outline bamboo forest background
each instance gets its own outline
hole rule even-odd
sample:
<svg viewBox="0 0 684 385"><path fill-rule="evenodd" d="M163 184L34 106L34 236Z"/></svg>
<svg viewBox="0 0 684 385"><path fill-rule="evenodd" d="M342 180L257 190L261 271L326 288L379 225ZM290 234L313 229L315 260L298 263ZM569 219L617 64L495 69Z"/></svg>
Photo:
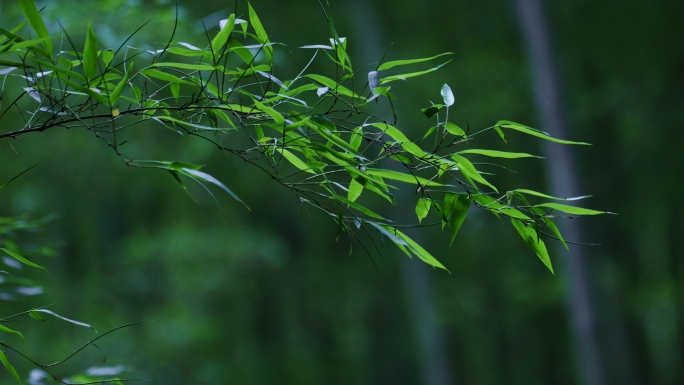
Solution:
<svg viewBox="0 0 684 385"><path fill-rule="evenodd" d="M117 332L68 364L64 371L78 372L90 367L125 365L127 376L149 378L156 384L598 384L684 384L684 227L678 198L683 196L684 51L681 1L543 1L565 114L566 139L592 142L593 146L572 147L580 194L592 194L588 206L621 214L577 219L579 241L602 246L571 246L571 253L551 245L556 275L549 274L511 227L478 210L471 210L453 246L437 226L410 232L451 271L434 270L387 245L377 266L358 248L350 255L346 238L335 242L337 224L314 214L309 217L289 191L278 187L265 175L199 141L180 141L166 133L141 137L135 144L156 158L206 164L206 170L226 183L252 208L251 212L227 196L217 195L221 208L197 190L195 204L166 174L142 169L129 169L87 131L51 130L0 146L0 184L38 162L40 164L1 191L0 215L45 219L39 231L22 235L22 240L42 250L41 264L51 272L24 271L44 283L45 295L13 295L14 301L0 301L3 315L53 303L53 310L105 330L135 321L156 321ZM439 71L392 87L399 97L394 106L404 127L426 127L426 118L420 111L428 99L440 103L440 85L449 83L457 99L449 115L462 126L486 127L503 118L544 129L545 118L534 101L539 68L526 40L521 9L537 1L385 1L345 0L330 2L338 32L348 38L348 51L357 64L378 62L389 46L388 59L428 57L441 52L454 52L453 60ZM163 48L173 27L176 10L172 1L38 1L50 31L58 31L57 18L79 45L89 22L103 45L116 46L145 21L152 19L127 45L147 49ZM297 73L311 57L297 46L328 43L328 25L317 1L254 0L253 4L273 41L280 42L277 66L284 73ZM67 324L24 323L20 329L32 337L21 347L42 362L63 355L91 338L92 331ZM233 2L179 0L178 41L206 41L203 25L214 26L234 10ZM545 161L519 160L514 173L497 170L499 183L550 192L552 182ZM589 320L578 320L573 289L584 284L569 273L574 250L580 248L585 265ZM508 149L552 157L552 152L527 136L517 136L506 145L497 138L482 139L484 148ZM1 27L15 26L23 18L15 1L0 0ZM398 201L406 222L415 221L414 203ZM18 360L14 365L25 379L32 366ZM584 339L580 325L590 325L592 341ZM587 364L586 349L594 344L597 355ZM247 13L246 3L239 2L238 15ZM11 381L7 372L0 371L2 383Z"/></svg>

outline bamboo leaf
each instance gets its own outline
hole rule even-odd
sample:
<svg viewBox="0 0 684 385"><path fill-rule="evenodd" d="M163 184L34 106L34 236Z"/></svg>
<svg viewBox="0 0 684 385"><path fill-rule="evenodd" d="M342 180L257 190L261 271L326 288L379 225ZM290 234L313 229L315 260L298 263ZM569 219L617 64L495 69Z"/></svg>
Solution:
<svg viewBox="0 0 684 385"><path fill-rule="evenodd" d="M450 61L441 64L437 66L427 70L416 72L398 75L391 76L383 78L380 83L383 84L398 80L405 80L409 78L419 76L433 72L439 69Z"/></svg>
<svg viewBox="0 0 684 385"><path fill-rule="evenodd" d="M354 178L352 178L352 179L349 186L348 193L348 200L354 202L358 199L362 192L364 187L363 184L358 181Z"/></svg>
<svg viewBox="0 0 684 385"><path fill-rule="evenodd" d="M41 266L34 263L28 260L22 256L14 252L4 248L0 248L0 250L1 250L13 258L22 263L29 266L41 269L47 271L46 269Z"/></svg>
<svg viewBox="0 0 684 385"><path fill-rule="evenodd" d="M567 205L552 203L546 203L537 205L533 207L544 207L549 208L570 214L579 215L589 215L610 214L614 214L616 213L606 212L600 211L577 207Z"/></svg>
<svg viewBox="0 0 684 385"><path fill-rule="evenodd" d="M83 55L83 71L85 76L87 80L92 79L95 73L97 66L98 55L97 54L97 41L91 24L89 24L88 27Z"/></svg>
<svg viewBox="0 0 684 385"><path fill-rule="evenodd" d="M511 159L516 158L525 158L530 157L539 158L543 158L543 157L531 155L526 153L519 153L499 151L479 149L467 149L457 152L460 154L477 154L486 156L490 157L503 158L507 158Z"/></svg>
<svg viewBox="0 0 684 385"><path fill-rule="evenodd" d="M401 60L391 61L383 64L379 66L377 70L380 71L392 68L396 66L406 65L418 63L432 60L441 56L455 54L452 52L447 52L438 55L426 58L417 59Z"/></svg>
<svg viewBox="0 0 684 385"><path fill-rule="evenodd" d="M24 341L24 337L23 337L22 333L19 332L6 327L1 324L0 325L0 332L2 332L16 334Z"/></svg>
<svg viewBox="0 0 684 385"><path fill-rule="evenodd" d="M451 215L451 224L450 245L452 245L459 230L468 212L471 205L471 201L470 197L466 194L452 194L457 196L454 198ZM445 206L446 204L446 197L445 199Z"/></svg>
<svg viewBox="0 0 684 385"><path fill-rule="evenodd" d="M395 180L402 182L413 184L419 184L423 186L442 187L446 185L426 179L421 177L390 170L367 168L366 171L367 174L375 176L379 176L383 178Z"/></svg>
<svg viewBox="0 0 684 385"><path fill-rule="evenodd" d="M6 368L19 384L22 385L22 383L18 374L16 370L11 364L7 358L4 352L0 349L0 360Z"/></svg>
<svg viewBox="0 0 684 385"><path fill-rule="evenodd" d="M195 86L196 83L183 79L171 74L154 69L150 68L141 71L142 74L161 80L173 83L189 85Z"/></svg>
<svg viewBox="0 0 684 385"><path fill-rule="evenodd" d="M517 219L511 218L511 223L523 239L534 252L546 267L550 270L552 274L554 273L548 252L544 243L543 240L539 239L535 230L530 228Z"/></svg>
<svg viewBox="0 0 684 385"><path fill-rule="evenodd" d="M427 198L419 198L416 205L415 211L420 223L422 223L422 219L424 219L428 214L432 203L431 199Z"/></svg>
<svg viewBox="0 0 684 385"><path fill-rule="evenodd" d="M577 142L559 139L552 137L547 134L543 132L527 126L513 122L504 120L502 120L496 123L496 128L500 127L512 129L521 132L537 137L554 142L562 144L589 145L589 143L581 142ZM499 133L502 137L503 140L503 133Z"/></svg>
<svg viewBox="0 0 684 385"><path fill-rule="evenodd" d="M49 38L50 36L42 18L39 13L33 1L34 0L19 0L19 4L22 12L26 18L33 29L40 38ZM49 39L45 41L44 40L43 44L48 53L52 55L52 44L50 39Z"/></svg>
<svg viewBox="0 0 684 385"><path fill-rule="evenodd" d="M269 39L267 34L262 24L255 11L248 1L248 8L249 14L250 24L255 31L257 38L260 43L265 44L264 51L269 61L273 62L273 47L269 43Z"/></svg>
<svg viewBox="0 0 684 385"><path fill-rule="evenodd" d="M212 50L214 54L218 57L219 52L223 46L228 40L234 28L235 24L235 14L231 14L228 19L225 25L214 38L211 43Z"/></svg>

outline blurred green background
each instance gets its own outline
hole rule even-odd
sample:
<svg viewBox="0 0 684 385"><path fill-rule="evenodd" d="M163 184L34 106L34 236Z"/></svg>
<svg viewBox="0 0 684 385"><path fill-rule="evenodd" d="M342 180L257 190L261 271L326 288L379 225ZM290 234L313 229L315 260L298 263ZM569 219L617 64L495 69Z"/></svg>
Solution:
<svg viewBox="0 0 684 385"><path fill-rule="evenodd" d="M206 170L224 182L252 207L250 212L226 195L217 193L221 210L202 191L192 190L199 202L194 204L165 172L126 168L111 150L85 130L53 130L27 136L0 147L0 184L38 161L40 165L0 192L0 215L58 216L38 233L25 235L22 242L57 245L57 256L39 260L51 273L24 272L44 282L46 294L0 302L3 315L55 302L53 310L104 330L137 320L156 322L122 330L98 342L105 353L88 348L59 372L65 375L96 365L129 365L128 377L146 377L158 384L586 384L577 356L566 293L571 283L563 260L573 254L553 247L556 274L552 276L509 226L473 209L451 249L446 235L433 226L413 233L452 273L427 269L418 278L410 272L426 268L387 245L382 260L371 261L358 246L350 257L348 240L335 241L337 224L319 216L308 217L293 195L238 159L227 157L207 144L148 126L128 148L128 154L145 159L169 159L207 165ZM684 49L683 2L591 1L545 1L564 98L569 139L591 142L591 147L574 148L582 194L593 194L586 206L620 214L579 219L583 237L575 241L603 244L584 248L600 363L604 384L684 384L684 252L682 210L677 199L683 196ZM390 43L389 60L424 57L447 51L455 52L452 62L436 73L393 86L400 125L415 137L431 125L419 109L439 100L442 83L449 83L457 98L451 117L474 128L486 128L501 118L539 127L532 91L532 78L513 1L338 1L330 5L338 31L349 38L348 48L357 68L380 59ZM143 48L163 47L172 29L175 10L173 1L44 1L48 29L57 32L57 18L80 45L88 22L92 22L101 45L116 46L144 21L153 19L128 45ZM252 1L271 39L288 45L277 47L277 74L290 79L307 63L312 52L295 48L307 44L326 44L329 34L322 11L315 0ZM54 322L46 325L28 321L11 327L25 331L27 343L11 342L39 361L54 361L94 336L88 330ZM234 10L234 2L179 0L179 40L200 46L205 39L201 20L212 27ZM506 163L519 173L502 173L493 179L503 188L522 187L549 192L542 159ZM481 147L542 154L541 143L528 137L511 135L506 146L494 135L480 143ZM0 26L11 27L22 17L14 1L0 0ZM396 217L414 221L414 201L399 201ZM25 375L32 367L14 357L17 368ZM246 18L246 3L240 2L237 14ZM8 373L0 371L2 384L11 382ZM391 208L379 205L376 210L389 213ZM3 123L2 132L16 128Z"/></svg>

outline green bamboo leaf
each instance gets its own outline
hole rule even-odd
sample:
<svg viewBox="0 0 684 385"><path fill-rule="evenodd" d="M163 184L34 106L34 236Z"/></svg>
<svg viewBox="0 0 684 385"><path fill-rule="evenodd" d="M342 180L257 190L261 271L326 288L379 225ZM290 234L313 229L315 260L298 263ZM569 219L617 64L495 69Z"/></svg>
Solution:
<svg viewBox="0 0 684 385"><path fill-rule="evenodd" d="M375 176L379 176L383 178L395 180L402 182L413 184L419 184L423 186L442 187L446 185L426 179L421 177L390 170L367 168L366 171L367 174Z"/></svg>
<svg viewBox="0 0 684 385"><path fill-rule="evenodd" d="M536 196L549 199L558 200L562 200L571 201L578 200L591 197L591 195L587 195L575 197L567 198L556 197L545 194L531 190L525 189L517 189L512 191L515 193L519 193Z"/></svg>
<svg viewBox="0 0 684 385"><path fill-rule="evenodd" d="M385 227L406 243L410 251L414 253L418 258L432 266L440 268L448 271L441 263L422 247L414 241L409 237L400 231L387 225L382 225Z"/></svg>
<svg viewBox="0 0 684 385"><path fill-rule="evenodd" d="M229 189L222 183L214 177L209 174L194 169L186 168L182 168L181 173L191 178L211 183L219 187L225 191L230 195L236 200L241 203L249 210L251 210L233 191Z"/></svg>
<svg viewBox="0 0 684 385"><path fill-rule="evenodd" d="M458 136L466 136L466 135L465 131L455 124L451 122L447 122L445 126L446 130L453 135Z"/></svg>
<svg viewBox="0 0 684 385"><path fill-rule="evenodd" d="M453 199L451 217L451 224L450 245L452 245L459 230L468 212L471 205L471 201L470 197L466 194L452 194L456 196ZM445 196L445 207L447 200Z"/></svg>
<svg viewBox="0 0 684 385"><path fill-rule="evenodd" d="M462 173L467 177L478 182L486 185L498 192L495 186L494 186L484 179L468 159L464 157L457 154L452 155L452 157L457 163L457 166Z"/></svg>
<svg viewBox="0 0 684 385"><path fill-rule="evenodd" d="M360 211L370 217L376 218L377 219L384 220L386 219L367 208L339 195L333 195L329 198L337 200L346 204L350 207Z"/></svg>
<svg viewBox="0 0 684 385"><path fill-rule="evenodd" d="M229 17L225 27L223 27L212 41L211 45L213 53L218 56L220 50L223 46L228 40L234 28L235 22L235 14L231 14Z"/></svg>
<svg viewBox="0 0 684 385"><path fill-rule="evenodd" d="M95 73L97 66L98 55L97 54L97 41L91 24L89 24L88 27L83 55L83 71L86 79L92 79Z"/></svg>
<svg viewBox="0 0 684 385"><path fill-rule="evenodd" d="M420 223L422 223L422 219L423 219L428 215L432 202L432 200L428 198L419 198L416 205L415 211Z"/></svg>
<svg viewBox="0 0 684 385"><path fill-rule="evenodd" d="M202 71L213 71L219 68L221 66L214 66L202 64L191 64L183 63L163 62L155 63L150 66L155 67L165 67L185 69L191 70Z"/></svg>
<svg viewBox="0 0 684 385"><path fill-rule="evenodd" d="M313 80L329 88L333 92L337 92L338 94L354 98L361 98L350 90L333 80L327 77L321 75L313 74L309 74L304 76L305 77Z"/></svg>
<svg viewBox="0 0 684 385"><path fill-rule="evenodd" d="M33 1L34 0L19 0L19 4L22 12L30 24L33 29L40 38L50 37L49 33L45 25L43 20L38 11ZM49 54L52 54L52 44L50 39L44 41L43 45Z"/></svg>
<svg viewBox="0 0 684 385"><path fill-rule="evenodd" d="M375 123L371 125L385 132L388 135L397 142L401 144L404 149L413 155L419 158L422 158L429 154L424 151L417 145L408 139L405 134L395 127L387 124L381 123Z"/></svg>
<svg viewBox="0 0 684 385"><path fill-rule="evenodd" d="M531 155L526 153L519 153L499 151L479 149L468 149L457 152L460 154L477 154L487 156L489 157L506 158L512 159L517 158L525 158L530 157L539 158L543 158L543 157Z"/></svg>
<svg viewBox="0 0 684 385"><path fill-rule="evenodd" d="M497 123L495 127L499 127L508 128L550 141L562 144L591 145L588 143L582 142L578 142L570 141L559 139L552 137L545 133L536 129L520 124L506 120L502 120ZM503 133L499 133L503 137Z"/></svg>
<svg viewBox="0 0 684 385"><path fill-rule="evenodd" d="M421 109L421 113L422 112L429 118L433 117L434 115L438 113L440 109L444 107L444 106L440 104L436 104L429 107Z"/></svg>
<svg viewBox="0 0 684 385"><path fill-rule="evenodd" d="M117 85L110 95L110 105L115 106L128 82L131 73L133 69L133 63L131 62L128 67L128 69L123 78Z"/></svg>
<svg viewBox="0 0 684 385"><path fill-rule="evenodd" d="M41 266L34 263L28 260L22 256L14 252L4 248L0 248L0 250L1 250L13 258L24 264L37 268L43 269L43 270L47 271L46 269Z"/></svg>
<svg viewBox="0 0 684 385"><path fill-rule="evenodd" d="M349 186L348 193L348 199L353 202L356 201L361 194L364 188L363 184L356 180L357 179L352 178L352 179Z"/></svg>
<svg viewBox="0 0 684 385"><path fill-rule="evenodd" d="M438 55L426 58L416 59L403 60L391 61L383 64L379 66L377 70L380 71L392 68L396 66L413 64L432 60L441 56L455 54L452 52L447 52Z"/></svg>
<svg viewBox="0 0 684 385"><path fill-rule="evenodd" d="M279 148L275 149L282 154L290 163L301 170L310 173L315 174L317 173L313 170L304 162L298 157L291 152L285 149Z"/></svg>
<svg viewBox="0 0 684 385"><path fill-rule="evenodd" d="M530 228L520 221L516 219L511 218L511 223L523 239L534 252L546 267L553 273L554 273L548 252L544 242L538 236L537 232L533 229Z"/></svg>
<svg viewBox="0 0 684 385"><path fill-rule="evenodd" d="M542 204L538 204L533 207L544 207L554 209L566 213L576 215L589 215L610 214L614 214L616 213L606 212L600 211L577 207L567 205L552 203L546 203Z"/></svg>
<svg viewBox="0 0 684 385"><path fill-rule="evenodd" d="M42 322L47 322L42 316L41 314L34 309L29 312L29 315L30 317Z"/></svg>
<svg viewBox="0 0 684 385"><path fill-rule="evenodd" d="M193 86L197 85L196 83L183 79L171 74L154 69L149 68L141 71L141 73L147 76L155 78L160 80L169 82L173 83L189 85Z"/></svg>
<svg viewBox="0 0 684 385"><path fill-rule="evenodd" d="M24 337L23 337L22 333L19 332L6 327L0 324L0 332L2 332L16 334L24 341Z"/></svg>
<svg viewBox="0 0 684 385"><path fill-rule="evenodd" d="M383 78L380 83L383 84L398 80L405 80L414 77L419 76L433 72L439 69L446 64L452 60L448 61L430 69L422 71L404 74L391 76Z"/></svg>
<svg viewBox="0 0 684 385"><path fill-rule="evenodd" d="M352 131L354 132L351 136L350 140L350 144L352 148L358 151L359 148L362 143L363 137L363 128L361 127L357 127Z"/></svg>
<svg viewBox="0 0 684 385"><path fill-rule="evenodd" d="M282 126L284 125L285 121L283 116L279 112L274 109L263 104L258 101L254 100L254 101L256 108L265 113L269 115L274 121L277 125Z"/></svg>
<svg viewBox="0 0 684 385"><path fill-rule="evenodd" d="M19 384L22 385L22 383L18 374L16 370L11 364L7 358L4 352L0 349L0 360L6 368Z"/></svg>
<svg viewBox="0 0 684 385"><path fill-rule="evenodd" d="M273 47L269 45L269 39L267 34L255 11L248 1L248 8L249 14L250 24L255 31L257 37L259 42L265 45L263 50L271 63L273 60Z"/></svg>
<svg viewBox="0 0 684 385"><path fill-rule="evenodd" d="M109 66L114 57L114 54L112 50L110 49L105 49L107 50L103 50L101 54L102 56L103 64L104 62L105 66Z"/></svg>

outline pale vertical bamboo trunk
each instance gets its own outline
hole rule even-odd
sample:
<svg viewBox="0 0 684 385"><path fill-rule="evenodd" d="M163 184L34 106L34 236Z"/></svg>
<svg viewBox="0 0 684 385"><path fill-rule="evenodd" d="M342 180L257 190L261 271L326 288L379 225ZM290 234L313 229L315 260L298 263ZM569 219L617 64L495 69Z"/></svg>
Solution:
<svg viewBox="0 0 684 385"><path fill-rule="evenodd" d="M549 33L541 0L516 0L519 24L532 71L534 96L540 119L541 129L556 137L567 139L571 139L565 127L561 89L554 60ZM585 385L600 385L604 383L602 366L596 336L596 324L592 306L591 290L587 273L585 256L580 247L574 246L569 253L562 250L561 254L565 255L568 278L567 283L568 309L575 339L577 361L581 371L581 383ZM574 161L570 147L544 142L544 149L548 160L547 174L552 194L558 196L580 196ZM559 225L567 240L581 240L579 227L576 221L565 221Z"/></svg>

